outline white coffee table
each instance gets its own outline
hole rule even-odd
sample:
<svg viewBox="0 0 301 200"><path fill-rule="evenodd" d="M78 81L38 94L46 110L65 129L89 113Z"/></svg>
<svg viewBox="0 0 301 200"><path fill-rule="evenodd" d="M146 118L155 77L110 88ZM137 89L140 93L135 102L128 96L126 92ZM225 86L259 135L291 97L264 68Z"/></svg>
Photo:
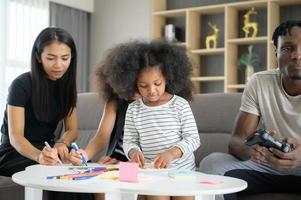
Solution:
<svg viewBox="0 0 301 200"><path fill-rule="evenodd" d="M25 200L42 200L42 191L44 190L70 192L93 193L105 193L106 199L113 200L135 200L138 194L145 195L158 195L181 196L193 196L206 200L213 200L217 194L225 194L237 192L243 190L247 187L247 183L244 181L239 179L228 177L203 174L205 173L195 172L195 178L184 180L178 180L167 177L167 172L159 173L155 172L149 173L140 172L140 175L147 179L143 179L138 183L130 183L96 178L78 181L66 180L46 180L47 176L59 175L73 173L69 168L71 166L53 166L34 165L26 168L26 170L16 173L12 176L13 181L21 185L25 186ZM206 181L210 182L210 180L223 182L219 184L211 184L201 183L202 181Z"/></svg>

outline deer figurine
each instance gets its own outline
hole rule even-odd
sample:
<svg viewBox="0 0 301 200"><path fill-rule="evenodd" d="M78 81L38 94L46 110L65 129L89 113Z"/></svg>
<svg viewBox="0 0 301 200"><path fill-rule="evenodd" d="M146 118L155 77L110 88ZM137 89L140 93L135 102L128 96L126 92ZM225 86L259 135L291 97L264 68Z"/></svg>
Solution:
<svg viewBox="0 0 301 200"><path fill-rule="evenodd" d="M245 34L245 37L249 37L250 30L251 28L253 29L253 33L251 37L256 37L258 32L258 23L256 22L250 22L250 15L252 15L253 13L253 15L257 14L257 13L254 7L253 7L243 16L244 18L244 26L242 28Z"/></svg>
<svg viewBox="0 0 301 200"><path fill-rule="evenodd" d="M216 25L211 24L209 21L208 24L212 29L213 30L213 34L211 35L206 36L206 47L207 49L211 48L210 45L211 42L213 42L213 48L217 48L217 46L218 34L220 30L218 29Z"/></svg>

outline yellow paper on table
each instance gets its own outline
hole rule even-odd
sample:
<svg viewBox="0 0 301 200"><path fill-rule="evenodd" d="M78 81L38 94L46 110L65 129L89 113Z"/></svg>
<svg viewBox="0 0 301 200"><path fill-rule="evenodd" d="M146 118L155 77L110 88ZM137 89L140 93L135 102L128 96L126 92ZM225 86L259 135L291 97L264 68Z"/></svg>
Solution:
<svg viewBox="0 0 301 200"><path fill-rule="evenodd" d="M104 173L103 173L97 176L97 178L103 179L114 180L118 180L119 178L119 171L109 171ZM152 177L150 176L144 175L140 175L139 173L138 177L138 181L141 182L148 181L152 179Z"/></svg>
<svg viewBox="0 0 301 200"><path fill-rule="evenodd" d="M104 173L103 173L97 176L97 178L105 179L116 180L119 178L119 172L117 171L109 171Z"/></svg>

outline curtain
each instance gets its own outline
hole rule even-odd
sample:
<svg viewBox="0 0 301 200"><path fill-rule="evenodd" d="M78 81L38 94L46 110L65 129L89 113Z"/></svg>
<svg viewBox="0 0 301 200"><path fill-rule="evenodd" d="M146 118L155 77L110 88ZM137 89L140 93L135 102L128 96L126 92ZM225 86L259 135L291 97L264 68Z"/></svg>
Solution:
<svg viewBox="0 0 301 200"><path fill-rule="evenodd" d="M78 92L84 92L88 91L89 87L89 75L90 71L89 64L89 53L90 45L89 47L90 40L89 42L90 34L90 14L87 12L65 6L51 2L50 3L50 25L62 28L68 31L73 37L76 44L78 55L77 78L77 86Z"/></svg>
<svg viewBox="0 0 301 200"><path fill-rule="evenodd" d="M0 3L0 69L0 120L2 125L3 113L5 109L7 93L8 93L8 88L13 79L22 73L30 70L30 56L33 43L40 31L48 26L49 22L49 4L48 0L1 0Z"/></svg>

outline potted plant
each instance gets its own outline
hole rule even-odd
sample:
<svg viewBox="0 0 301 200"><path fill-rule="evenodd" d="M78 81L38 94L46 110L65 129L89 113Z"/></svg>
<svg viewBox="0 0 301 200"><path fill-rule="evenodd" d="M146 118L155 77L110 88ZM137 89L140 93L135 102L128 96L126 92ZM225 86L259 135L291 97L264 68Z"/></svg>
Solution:
<svg viewBox="0 0 301 200"><path fill-rule="evenodd" d="M253 45L249 45L248 48L248 52L243 54L239 59L237 64L239 69L241 70L245 70L245 75L246 81L248 81L250 77L255 71L258 67L259 65L258 60L259 62L259 58L258 55L254 54L253 51Z"/></svg>

